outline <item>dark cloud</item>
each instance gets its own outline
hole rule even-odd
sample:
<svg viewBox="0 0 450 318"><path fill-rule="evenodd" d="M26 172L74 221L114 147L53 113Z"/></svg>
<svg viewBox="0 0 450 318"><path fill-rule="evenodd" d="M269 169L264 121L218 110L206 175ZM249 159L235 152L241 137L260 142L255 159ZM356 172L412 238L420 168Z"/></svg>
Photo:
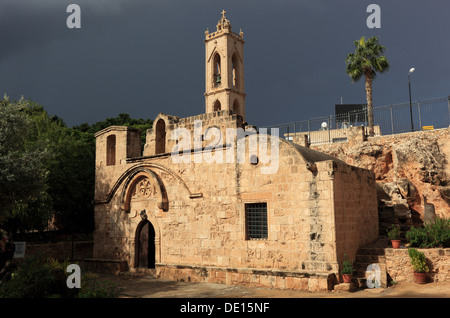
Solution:
<svg viewBox="0 0 450 318"><path fill-rule="evenodd" d="M366 25L366 7L374 1L351 0L293 1L244 0L238 1L126 0L57 0L0 0L0 37L2 41L0 53L0 93L5 92L13 98L23 95L44 105L48 111L61 117L70 125L96 121L125 112L135 117L153 118L160 112L181 116L191 116L204 111L204 30L214 30L222 9L226 9L234 31L243 30L245 41L245 75L247 120L257 125L284 123L332 113L342 97L344 102L351 103L365 102L364 83L352 84L345 72L345 56L354 49L352 42L362 36L377 35L388 49L386 54L391 63L391 72L379 76L374 83L374 105L403 102L408 99L407 74L410 67L415 66L413 94L416 99L448 95L450 63L447 57L449 49L447 13L450 6L445 0L417 1L411 0L377 1L381 8L382 29L368 29ZM78 3L82 11L82 29L71 30L66 27L66 8L69 3Z"/></svg>

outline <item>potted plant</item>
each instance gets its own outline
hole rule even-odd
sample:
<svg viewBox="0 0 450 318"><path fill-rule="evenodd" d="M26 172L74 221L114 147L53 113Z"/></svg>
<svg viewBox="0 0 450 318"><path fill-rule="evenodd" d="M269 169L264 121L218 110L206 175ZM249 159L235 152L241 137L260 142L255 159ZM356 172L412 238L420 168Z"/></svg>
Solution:
<svg viewBox="0 0 450 318"><path fill-rule="evenodd" d="M387 229L387 234L391 242L393 248L396 249L400 248L401 241L400 238L400 233L401 233L399 225L392 225L390 229L388 231Z"/></svg>
<svg viewBox="0 0 450 318"><path fill-rule="evenodd" d="M354 270L352 264L348 259L347 255L345 253L345 259L342 263L342 268L341 272L343 279L344 283L351 283L352 279L352 275Z"/></svg>
<svg viewBox="0 0 450 318"><path fill-rule="evenodd" d="M413 248L409 248L408 251L412 267L413 267L415 280L416 283L422 284L426 283L426 275L429 270L428 266L426 264L426 259L425 254Z"/></svg>

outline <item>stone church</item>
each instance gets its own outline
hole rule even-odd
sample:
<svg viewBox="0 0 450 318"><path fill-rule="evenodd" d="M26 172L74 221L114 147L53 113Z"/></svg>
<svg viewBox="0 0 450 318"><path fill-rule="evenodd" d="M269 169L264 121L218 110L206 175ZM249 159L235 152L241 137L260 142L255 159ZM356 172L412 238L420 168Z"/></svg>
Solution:
<svg viewBox="0 0 450 318"><path fill-rule="evenodd" d="M335 158L269 133L250 125L245 121L244 44L243 32L234 33L224 11L214 32L205 31L205 113L185 118L160 113L155 119L153 128L146 131L146 143L142 150L140 130L128 127L112 126L96 133L96 171L94 259L100 262L120 263L122 270L133 272L152 272L145 269L151 268L157 277L195 282L210 282L311 290L329 290L341 279L339 273L345 254L353 261L358 248L378 238L378 217L374 173L368 170L350 166ZM271 161L264 160L268 153L272 154Z"/></svg>

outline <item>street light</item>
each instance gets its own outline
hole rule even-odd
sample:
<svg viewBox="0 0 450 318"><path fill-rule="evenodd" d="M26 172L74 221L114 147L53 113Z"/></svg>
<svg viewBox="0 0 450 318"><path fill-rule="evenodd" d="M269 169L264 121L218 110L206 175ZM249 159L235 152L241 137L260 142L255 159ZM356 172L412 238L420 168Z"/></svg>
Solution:
<svg viewBox="0 0 450 318"><path fill-rule="evenodd" d="M415 68L411 68L408 73L409 92L410 105L410 109L411 125L411 131L414 131L413 119L412 110L411 91L410 76L411 72L412 74L415 70Z"/></svg>

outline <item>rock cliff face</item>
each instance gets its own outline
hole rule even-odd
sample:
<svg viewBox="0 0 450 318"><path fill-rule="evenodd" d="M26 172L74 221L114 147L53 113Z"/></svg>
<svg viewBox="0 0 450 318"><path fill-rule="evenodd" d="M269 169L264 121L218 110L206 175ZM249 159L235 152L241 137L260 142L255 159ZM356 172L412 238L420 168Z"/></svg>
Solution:
<svg viewBox="0 0 450 318"><path fill-rule="evenodd" d="M374 171L378 186L379 211L389 207L394 212L391 219L385 219L387 223L394 222L407 225L423 223L426 207L433 207L437 216L450 218L450 128L431 131L425 131L394 135L370 138L366 141L357 143L353 142L316 146L315 149L333 156L349 164ZM380 234L384 229L380 225ZM383 221L380 213L380 224Z"/></svg>

